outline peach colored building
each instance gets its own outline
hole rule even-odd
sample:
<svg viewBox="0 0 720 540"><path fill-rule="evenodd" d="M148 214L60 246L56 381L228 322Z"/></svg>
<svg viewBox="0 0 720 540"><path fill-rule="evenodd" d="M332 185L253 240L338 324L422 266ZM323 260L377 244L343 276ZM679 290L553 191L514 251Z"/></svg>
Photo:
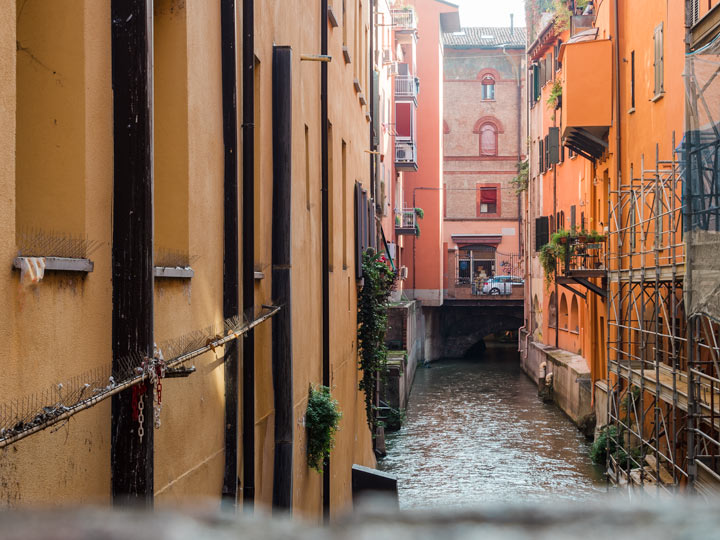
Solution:
<svg viewBox="0 0 720 540"><path fill-rule="evenodd" d="M443 250L446 256L445 288L448 298L458 298L481 293L484 278L503 275L522 277L520 202L516 188L511 181L517 174L518 164L525 159L525 29L512 27L474 27L443 35L444 53L443 189L444 193L443 222Z"/></svg>
<svg viewBox="0 0 720 540"><path fill-rule="evenodd" d="M409 298L422 301L423 306L438 306L442 304L444 284L443 275L444 257L443 242L443 197L442 190L443 170L442 149L443 87L442 34L460 30L457 5L442 0L412 0L411 4L417 13L417 41L412 62L416 65L420 90L415 101L410 103L396 99L396 168L403 170L402 207L396 208L406 215L420 207L423 217L417 223L421 235L407 237L403 243L401 257L408 270L408 276L403 289ZM408 153L414 157L407 162Z"/></svg>

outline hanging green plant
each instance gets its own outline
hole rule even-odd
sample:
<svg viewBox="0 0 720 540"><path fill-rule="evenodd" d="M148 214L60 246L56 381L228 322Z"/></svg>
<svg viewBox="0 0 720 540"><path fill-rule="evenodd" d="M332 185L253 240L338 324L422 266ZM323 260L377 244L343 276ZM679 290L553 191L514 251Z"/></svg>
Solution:
<svg viewBox="0 0 720 540"><path fill-rule="evenodd" d="M308 404L305 417L305 423L307 434L307 458L308 466L322 474L324 461L328 458L335 443L335 437L342 414L339 409L338 402L332 398L330 390L327 386L314 387L310 385L309 391Z"/></svg>
<svg viewBox="0 0 720 540"><path fill-rule="evenodd" d="M417 207L413 209L416 215L419 219L423 219L424 217L424 210L421 208Z"/></svg>
<svg viewBox="0 0 720 540"><path fill-rule="evenodd" d="M385 377L387 370L387 348L385 344L385 336L387 329L387 318L388 300L395 283L396 276L388 264L386 257L370 248L363 255L363 285L358 297L358 325L359 367L362 372L359 388L365 395L366 414L368 424L374 434L377 426L377 417L375 408L377 380Z"/></svg>
<svg viewBox="0 0 720 540"><path fill-rule="evenodd" d="M554 14L554 21L553 25L554 29L558 34L570 28L571 11L568 9L566 0L553 0L552 7L552 11Z"/></svg>
<svg viewBox="0 0 720 540"><path fill-rule="evenodd" d="M556 79L553 83L551 88L550 93L546 102L548 109L553 110L557 109L562 95L562 85L560 80Z"/></svg>
<svg viewBox="0 0 720 540"><path fill-rule="evenodd" d="M517 175L511 181L511 183L515 189L516 194L519 194L523 192L527 191L529 182L529 160L519 161L517 164Z"/></svg>

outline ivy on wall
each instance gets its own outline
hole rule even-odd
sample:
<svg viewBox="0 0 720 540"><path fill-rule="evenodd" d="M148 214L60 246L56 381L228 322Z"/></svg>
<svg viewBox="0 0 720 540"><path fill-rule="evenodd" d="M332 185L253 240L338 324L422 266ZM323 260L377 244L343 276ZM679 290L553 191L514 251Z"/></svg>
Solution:
<svg viewBox="0 0 720 540"><path fill-rule="evenodd" d="M384 254L375 252L371 247L363 255L363 283L358 300L358 343L360 355L359 368L362 372L362 377L359 383L359 389L364 391L367 421L373 434L378 426L375 404L377 395L377 381L384 378L387 371L387 348L385 344L385 337L387 329L387 318L388 300L395 283L396 276Z"/></svg>

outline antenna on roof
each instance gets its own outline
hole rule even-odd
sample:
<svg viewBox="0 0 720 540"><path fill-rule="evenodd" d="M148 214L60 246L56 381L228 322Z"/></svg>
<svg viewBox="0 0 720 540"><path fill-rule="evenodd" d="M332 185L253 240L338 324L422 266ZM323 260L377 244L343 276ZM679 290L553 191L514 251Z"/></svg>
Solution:
<svg viewBox="0 0 720 540"><path fill-rule="evenodd" d="M510 36L513 37L514 31L514 15L512 12L510 15Z"/></svg>

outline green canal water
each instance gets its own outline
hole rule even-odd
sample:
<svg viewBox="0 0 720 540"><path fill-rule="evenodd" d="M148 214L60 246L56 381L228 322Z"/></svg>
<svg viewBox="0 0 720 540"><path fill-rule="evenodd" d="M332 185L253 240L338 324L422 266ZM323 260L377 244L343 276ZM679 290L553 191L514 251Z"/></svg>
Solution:
<svg viewBox="0 0 720 540"><path fill-rule="evenodd" d="M408 407L406 422L400 431L390 434L387 439L387 456L379 461L379 468L398 477L400 508L427 508L441 506L464 506L500 501L526 502L531 501L595 499L607 491L601 470L592 464L588 455L590 444L562 412L553 405L544 403L537 397L537 388L521 370L516 347L491 344L481 359L447 359L432 363L430 368L418 367Z"/></svg>

